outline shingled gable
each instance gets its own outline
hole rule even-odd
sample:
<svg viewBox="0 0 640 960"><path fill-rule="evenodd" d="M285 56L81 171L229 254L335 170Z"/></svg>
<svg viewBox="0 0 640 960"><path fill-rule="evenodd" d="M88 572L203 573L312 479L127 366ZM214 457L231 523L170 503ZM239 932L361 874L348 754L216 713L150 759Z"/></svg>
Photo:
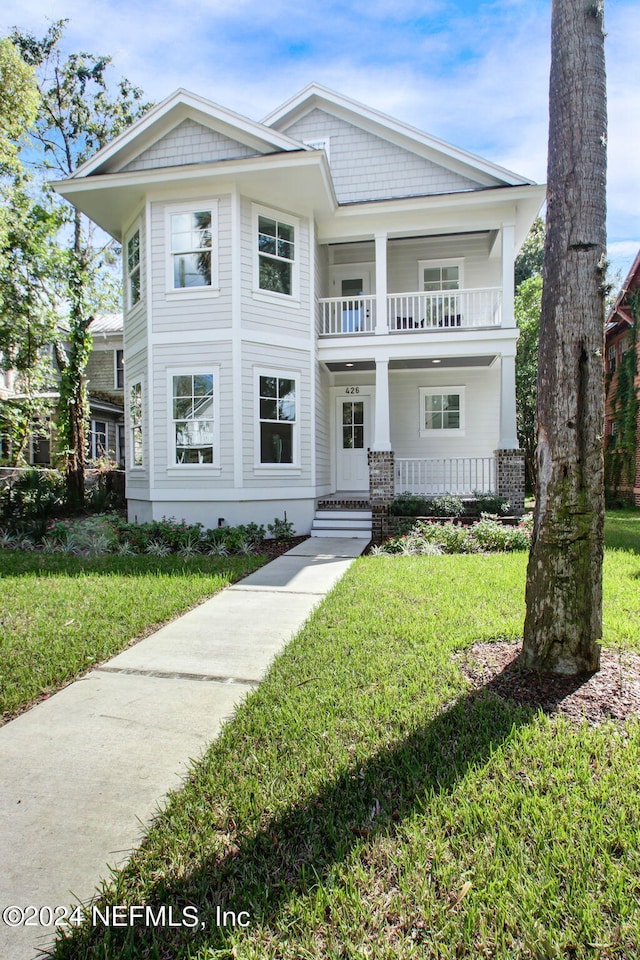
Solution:
<svg viewBox="0 0 640 960"><path fill-rule="evenodd" d="M75 171L72 177L76 179L91 176L191 163L243 158L281 152L306 150L305 145L284 134L183 89L179 89L152 109Z"/></svg>
<svg viewBox="0 0 640 960"><path fill-rule="evenodd" d="M342 141L342 158L331 145L333 175L340 180L340 161L357 165L360 180L367 179L361 160L372 159L383 143L394 148L398 159L412 170L419 180L421 173L428 186L425 193L444 193L495 187L528 185L533 181L425 133L320 85L313 83L266 117L263 124L304 142L322 140L323 131L335 132L337 141ZM367 157L363 157L364 135L369 135L366 144ZM388 153L382 164L396 158ZM349 126L353 132L349 142ZM364 196L351 199L368 199Z"/></svg>

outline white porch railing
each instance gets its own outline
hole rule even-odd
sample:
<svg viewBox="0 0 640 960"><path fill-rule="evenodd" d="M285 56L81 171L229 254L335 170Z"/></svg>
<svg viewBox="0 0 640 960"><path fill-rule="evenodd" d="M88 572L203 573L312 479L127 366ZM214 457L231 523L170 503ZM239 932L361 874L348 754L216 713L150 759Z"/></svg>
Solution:
<svg viewBox="0 0 640 960"><path fill-rule="evenodd" d="M457 495L471 495L474 491L491 492L497 490L496 469L495 457L474 458L453 458L431 459L401 458L395 457L395 491L397 495L406 492L419 495L425 495L449 493Z"/></svg>
<svg viewBox="0 0 640 960"><path fill-rule="evenodd" d="M440 291L396 294L388 296L388 324L390 332L405 331L434 330L452 328L470 328L482 326L500 326L502 317L502 288L480 288L446 292Z"/></svg>
<svg viewBox="0 0 640 960"><path fill-rule="evenodd" d="M375 332L375 296L354 298L324 298L319 301L321 313L320 326L320 335L344 335Z"/></svg>

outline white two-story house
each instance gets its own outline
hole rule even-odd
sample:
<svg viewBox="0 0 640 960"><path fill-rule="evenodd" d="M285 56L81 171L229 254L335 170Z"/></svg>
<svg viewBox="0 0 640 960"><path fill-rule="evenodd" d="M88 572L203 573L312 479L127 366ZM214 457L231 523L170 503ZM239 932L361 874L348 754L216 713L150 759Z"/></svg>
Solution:
<svg viewBox="0 0 640 960"><path fill-rule="evenodd" d="M396 491L468 493L491 489L510 494L515 508L523 504L523 469L516 436L513 259L545 197L542 186L319 86L313 84L258 123L181 89L157 106L55 188L123 245L125 280L124 353L127 494L130 518L140 521L169 516L205 523L269 522L285 513L299 532L309 532L319 504L354 500L378 510Z"/></svg>

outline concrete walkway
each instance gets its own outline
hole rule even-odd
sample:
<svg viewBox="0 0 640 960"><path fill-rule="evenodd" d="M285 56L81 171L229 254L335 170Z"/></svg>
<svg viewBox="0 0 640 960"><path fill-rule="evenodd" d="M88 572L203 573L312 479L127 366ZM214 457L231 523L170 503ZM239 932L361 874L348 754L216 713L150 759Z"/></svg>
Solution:
<svg viewBox="0 0 640 960"><path fill-rule="evenodd" d="M166 626L0 729L0 913L8 907L63 907L92 898L99 880L126 860L168 791L179 786L191 759L200 756L238 704L261 681L271 660L297 632L313 609L368 544L363 540L310 539ZM31 960L52 942L52 928L40 925L11 927L0 918L0 959Z"/></svg>

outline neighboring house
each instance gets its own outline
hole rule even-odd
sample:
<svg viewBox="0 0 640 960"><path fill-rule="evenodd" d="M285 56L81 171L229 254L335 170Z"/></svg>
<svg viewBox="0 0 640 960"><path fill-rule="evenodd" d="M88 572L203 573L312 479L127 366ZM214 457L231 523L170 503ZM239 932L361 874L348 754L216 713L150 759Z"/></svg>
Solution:
<svg viewBox="0 0 640 960"><path fill-rule="evenodd" d="M125 460L124 393L124 367L123 322L122 313L95 317L90 326L93 342L86 372L90 403L90 423L88 456L93 460L105 458L124 466Z"/></svg>
<svg viewBox="0 0 640 960"><path fill-rule="evenodd" d="M285 512L300 533L310 531L319 501L359 501L379 512L395 491L456 492L497 489L511 496L515 509L523 505L524 471L516 435L515 374L516 329L513 311L514 258L544 198L544 187L314 84L258 123L181 89L162 102L55 188L123 244L125 275L124 357L126 374L127 492L130 518L144 521L166 515L204 523L268 522Z"/></svg>
<svg viewBox="0 0 640 960"><path fill-rule="evenodd" d="M124 434L124 377L123 322L122 313L96 317L89 326L94 340L86 371L88 386L90 410L87 456L92 460L107 458L124 466L125 449ZM51 464L54 424L53 420L44 422L33 431L27 454L28 462L36 466L47 466ZM17 401L21 399L19 380L12 371L0 373L0 400ZM56 372L47 392L39 395L44 399L50 399L55 417L55 408L59 397ZM52 347L51 351L51 367L53 371L57 370Z"/></svg>
<svg viewBox="0 0 640 960"><path fill-rule="evenodd" d="M640 396L640 339L637 326L640 303L640 256L639 252L608 316L605 328L605 375L606 393L605 416L605 453L607 492L611 497L619 497L640 506L640 406L637 401Z"/></svg>

